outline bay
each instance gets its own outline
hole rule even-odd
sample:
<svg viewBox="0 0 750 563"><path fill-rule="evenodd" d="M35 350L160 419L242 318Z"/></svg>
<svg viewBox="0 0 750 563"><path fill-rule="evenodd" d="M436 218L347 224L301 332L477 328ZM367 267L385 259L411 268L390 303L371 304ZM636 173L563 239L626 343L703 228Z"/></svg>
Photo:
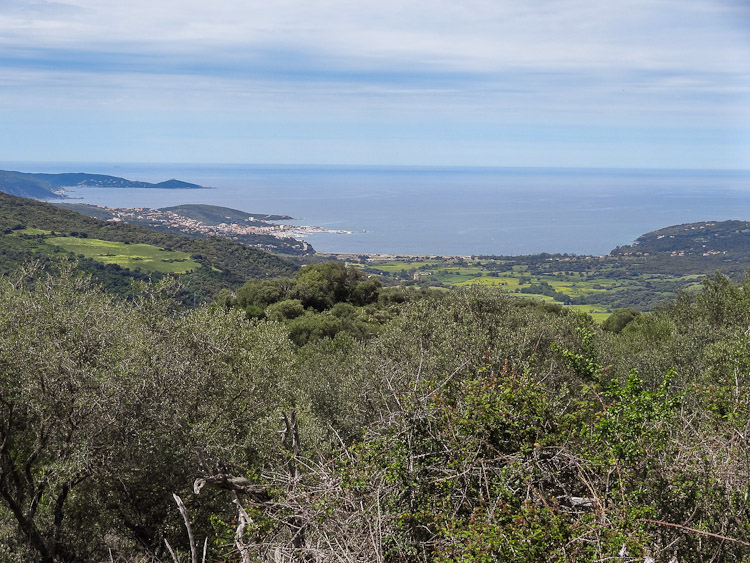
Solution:
<svg viewBox="0 0 750 563"><path fill-rule="evenodd" d="M671 225L704 220L750 219L750 171L512 168L233 165L221 164L16 163L0 163L3 168L31 172L85 172L106 174L153 182L174 178L215 188L206 190L76 188L68 193L75 201L111 207L163 207L187 203L220 205L254 213L285 214L296 218L292 223L363 232L348 234L315 234L304 238L320 252L471 255L510 255L548 253L605 254L616 246L631 243L640 234Z"/></svg>

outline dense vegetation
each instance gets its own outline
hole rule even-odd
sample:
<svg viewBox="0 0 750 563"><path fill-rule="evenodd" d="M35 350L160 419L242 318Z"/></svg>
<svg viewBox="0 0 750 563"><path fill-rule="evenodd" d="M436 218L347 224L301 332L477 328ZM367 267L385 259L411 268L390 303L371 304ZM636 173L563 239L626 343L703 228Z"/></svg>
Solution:
<svg viewBox="0 0 750 563"><path fill-rule="evenodd" d="M53 275L29 267L0 280L0 561L165 561L194 552L196 562L207 538L207 561L644 561L737 561L750 559L750 386L750 279L738 285L722 275L704 281L700 293L684 295L650 313L622 312L602 329L585 315L510 298L495 289L473 287L444 293L382 287L351 268L326 264L309 267L282 283L253 282L215 306L184 309L172 299L179 291L170 277L156 285L140 284L133 300L117 299L62 265ZM351 326L293 344L293 319L331 316L336 307L368 316L377 330L363 332ZM189 537L172 494L182 498L191 526Z"/></svg>
<svg viewBox="0 0 750 563"><path fill-rule="evenodd" d="M299 345L326 337L331 338L344 331L359 338L365 338L376 333L382 323L391 316L386 307L378 306L382 284L376 277L366 276L358 269L346 266L341 262L327 262L307 266L300 270L294 278L281 277L268 280L250 280L237 291L236 296L226 293L218 298L225 306L242 308L248 318L264 318L285 323L292 341ZM387 295L405 299L403 291L395 288L383 296L383 302L388 303Z"/></svg>
<svg viewBox="0 0 750 563"><path fill-rule="evenodd" d="M189 557L197 562L206 539L206 561L644 561L750 561L750 387L750 278L735 280L720 274L698 281L694 263L719 259L735 275L743 259L729 247L747 234L742 223L678 226L641 237L638 245L603 258L561 256L456 258L374 264L315 263L299 269L291 263L229 240L185 238L87 218L53 206L0 195L0 561L164 561ZM606 294L620 296L607 307L620 306L601 325L558 304L510 298L506 291L568 304ZM672 284L650 313L631 308L623 295L640 289L621 283L629 276L650 291L655 283ZM214 305L185 308L186 296L203 287ZM383 287L372 267L417 285ZM633 272L670 264L688 265L689 271L645 275ZM673 234L682 250L660 247ZM725 248L703 257L711 240ZM449 292L435 285L465 285Z"/></svg>

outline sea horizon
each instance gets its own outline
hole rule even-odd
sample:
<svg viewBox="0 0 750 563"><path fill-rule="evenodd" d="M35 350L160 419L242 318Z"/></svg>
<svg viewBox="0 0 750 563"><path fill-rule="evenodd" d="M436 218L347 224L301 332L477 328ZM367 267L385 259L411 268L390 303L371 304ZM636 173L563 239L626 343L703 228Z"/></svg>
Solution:
<svg viewBox="0 0 750 563"><path fill-rule="evenodd" d="M709 172L750 173L750 165L746 168L737 168L702 167L696 168L628 166L581 166L543 165L488 165L466 164L379 164L311 163L216 162L149 162L127 161L55 161L37 160L20 161L13 160L9 161L0 161L0 169L9 170L13 166L27 167L40 166L44 168L44 172L59 166L61 174L75 169L80 172L91 172L87 169L77 169L83 166L99 169L142 168L188 168L193 167L202 168L207 167L275 169L343 169L424 170L470 170L487 171L516 170L541 171L548 170L571 171L666 172L688 173L693 172ZM42 170L23 170L17 169L13 171L34 173Z"/></svg>

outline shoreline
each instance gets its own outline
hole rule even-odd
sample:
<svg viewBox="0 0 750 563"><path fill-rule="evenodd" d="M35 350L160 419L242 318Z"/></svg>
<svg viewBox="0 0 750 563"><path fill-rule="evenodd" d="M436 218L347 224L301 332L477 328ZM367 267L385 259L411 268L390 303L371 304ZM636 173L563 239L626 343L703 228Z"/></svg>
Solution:
<svg viewBox="0 0 750 563"><path fill-rule="evenodd" d="M303 237L313 234L350 234L367 232L362 230L327 229L323 227L308 225L293 225L280 223L250 216L252 223L240 222L226 222L211 224L171 211L141 206L133 207L112 207L100 205L84 204L103 210L112 215L104 220L112 222L140 222L145 220L154 223L187 232L231 238L241 235L269 235L279 239L292 239L309 244ZM295 220L291 218L282 221Z"/></svg>
<svg viewBox="0 0 750 563"><path fill-rule="evenodd" d="M388 253L366 252L355 253L337 252L330 252L316 251L316 255L325 257L329 257L340 260L361 262L361 257L366 256L367 260L378 261L386 261L390 260L395 261L420 260L441 259L461 259L468 260L472 258L472 255L427 254Z"/></svg>

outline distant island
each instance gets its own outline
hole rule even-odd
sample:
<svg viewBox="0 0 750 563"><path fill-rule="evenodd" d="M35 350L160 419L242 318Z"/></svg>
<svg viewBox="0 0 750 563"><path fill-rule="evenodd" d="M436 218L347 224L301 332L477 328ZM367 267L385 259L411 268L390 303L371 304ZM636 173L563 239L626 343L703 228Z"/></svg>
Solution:
<svg viewBox="0 0 750 563"><path fill-rule="evenodd" d="M129 180L124 178L106 175L83 173L60 173L56 174L44 173L28 173L0 170L0 191L13 195L38 199L63 199L65 188L82 187L115 188L119 189L126 188L195 189L208 189L203 186L175 179L172 179L157 183Z"/></svg>

